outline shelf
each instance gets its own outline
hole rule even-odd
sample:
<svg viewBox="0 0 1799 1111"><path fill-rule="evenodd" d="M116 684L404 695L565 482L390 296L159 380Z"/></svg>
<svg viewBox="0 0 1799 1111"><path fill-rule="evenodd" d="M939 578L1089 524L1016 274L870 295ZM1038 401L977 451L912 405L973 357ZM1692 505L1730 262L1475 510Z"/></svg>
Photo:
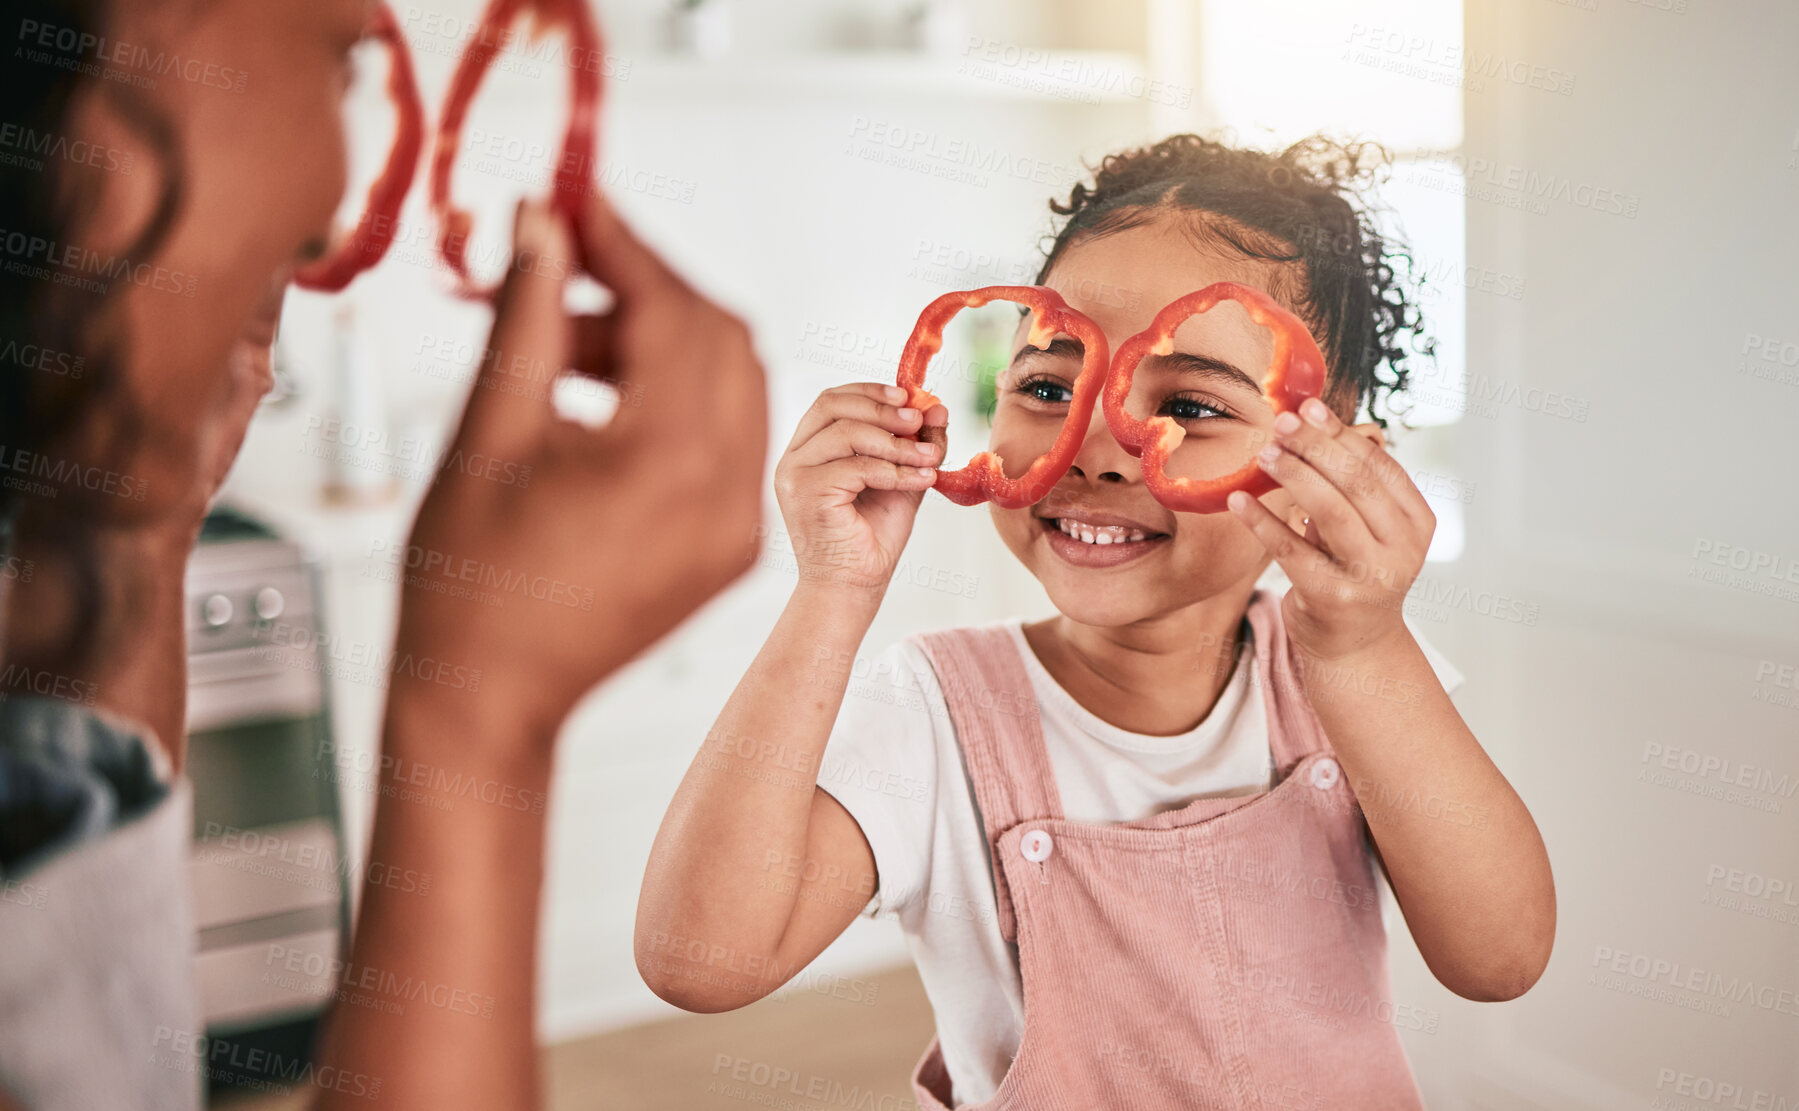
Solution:
<svg viewBox="0 0 1799 1111"><path fill-rule="evenodd" d="M714 60L672 54L631 58L628 70L614 79L608 91L623 100L685 96L713 99L719 96L831 96L853 91L1087 106L1148 104L1151 82L1144 60L1129 53L1037 50L1025 48L1027 53L1000 61L985 61L977 54L948 56L899 51L879 51L731 57Z"/></svg>

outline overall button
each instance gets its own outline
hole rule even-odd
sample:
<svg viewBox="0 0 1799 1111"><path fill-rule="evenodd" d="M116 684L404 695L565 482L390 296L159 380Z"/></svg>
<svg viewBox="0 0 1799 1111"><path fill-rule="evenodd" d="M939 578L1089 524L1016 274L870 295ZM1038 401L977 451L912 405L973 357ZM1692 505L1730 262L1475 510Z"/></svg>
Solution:
<svg viewBox="0 0 1799 1111"><path fill-rule="evenodd" d="M1310 777L1312 785L1321 790L1329 790L1337 783L1341 775L1339 763L1332 757L1326 756L1318 760L1311 769Z"/></svg>
<svg viewBox="0 0 1799 1111"><path fill-rule="evenodd" d="M1053 843L1049 834L1041 830L1032 830L1023 835L1020 842L1021 855L1027 860L1034 863L1042 863L1053 853Z"/></svg>

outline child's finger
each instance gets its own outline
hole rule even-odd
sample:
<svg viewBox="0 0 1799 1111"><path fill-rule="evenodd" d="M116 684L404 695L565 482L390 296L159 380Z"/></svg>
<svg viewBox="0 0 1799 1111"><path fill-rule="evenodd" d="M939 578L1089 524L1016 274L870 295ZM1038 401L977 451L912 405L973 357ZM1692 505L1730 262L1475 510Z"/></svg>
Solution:
<svg viewBox="0 0 1799 1111"><path fill-rule="evenodd" d="M1341 490L1307 460L1287 450L1277 442L1272 442L1258 458L1258 464L1288 492L1318 528L1325 545L1334 556L1347 559L1372 558L1381 548L1360 511Z"/></svg>
<svg viewBox="0 0 1799 1111"><path fill-rule="evenodd" d="M1227 505L1251 530L1297 589L1308 589L1335 566L1332 560L1308 542L1258 499L1242 492L1234 492L1227 497Z"/></svg>
<svg viewBox="0 0 1799 1111"><path fill-rule="evenodd" d="M1422 498L1401 467L1369 437L1345 424L1321 402L1314 398L1302 405L1299 414L1277 418L1273 440L1307 461L1326 479L1342 491L1363 518L1370 533L1382 543L1393 543L1412 531L1422 517L1408 508L1407 490L1422 504Z"/></svg>
<svg viewBox="0 0 1799 1111"><path fill-rule="evenodd" d="M903 466L868 456L850 456L811 469L812 480L825 488L839 491L853 496L865 490L923 492L935 481L936 470L929 467Z"/></svg>
<svg viewBox="0 0 1799 1111"><path fill-rule="evenodd" d="M815 466L854 455L873 457L904 466L933 466L939 461L940 449L934 445L892 434L881 428L858 420L841 419L835 421L792 452L793 463L803 466Z"/></svg>
<svg viewBox="0 0 1799 1111"><path fill-rule="evenodd" d="M823 391L798 423L789 450L794 450L835 420L852 419L878 426L898 435L913 435L921 425L922 417L917 410L904 407L905 392L897 388L873 383L856 383Z"/></svg>

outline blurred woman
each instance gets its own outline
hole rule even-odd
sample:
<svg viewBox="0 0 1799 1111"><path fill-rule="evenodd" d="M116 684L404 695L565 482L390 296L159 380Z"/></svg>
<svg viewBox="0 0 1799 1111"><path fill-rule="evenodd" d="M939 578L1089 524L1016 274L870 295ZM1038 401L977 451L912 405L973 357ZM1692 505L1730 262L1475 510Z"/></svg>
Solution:
<svg viewBox="0 0 1799 1111"><path fill-rule="evenodd" d="M40 0L9 5L10 56L0 75L15 152L0 160L0 684L0 884L33 897L0 900L0 1108L190 1108L199 1104L202 1027L189 969L194 933L184 870L192 812L184 765L183 574L204 515L269 381L269 353L285 287L296 267L321 254L346 181L340 105L369 0ZM548 791L555 733L575 700L751 565L766 433L762 376L745 327L687 287L595 197L580 248L546 205L522 204L492 335L453 447L532 469L529 486L503 486L457 468L442 471L422 502L410 544L592 591L592 607L478 606L415 576L404 589L395 655L454 660L482 674L476 694L396 673L382 724L385 754L542 798ZM545 823L542 807L477 806L446 812L381 793L370 858L435 876L429 901L367 884L350 962L402 980L450 985L491 1000L491 1007L337 1008L312 1080L321 1106L368 1105L345 1077L376 1079L383 1108L536 1106L533 975ZM642 384L642 399L598 432L557 418L545 387L518 392L508 367L551 366ZM617 297L606 317L568 317L561 287L577 256Z"/></svg>

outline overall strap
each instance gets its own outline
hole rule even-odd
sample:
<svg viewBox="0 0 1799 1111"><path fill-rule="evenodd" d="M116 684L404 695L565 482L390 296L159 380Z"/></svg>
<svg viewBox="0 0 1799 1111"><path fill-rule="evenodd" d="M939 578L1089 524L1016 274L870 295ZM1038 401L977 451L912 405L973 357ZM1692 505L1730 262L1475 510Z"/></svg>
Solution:
<svg viewBox="0 0 1799 1111"><path fill-rule="evenodd" d="M1329 750L1329 743L1300 681L1281 613L1281 597L1259 586L1252 595L1246 614L1251 626L1259 673L1262 679L1271 754L1277 768L1286 768L1313 752Z"/></svg>
<svg viewBox="0 0 1799 1111"><path fill-rule="evenodd" d="M1062 808L1043 737L1036 694L1007 627L987 627L948 629L914 636L936 675L975 793L990 854L999 836L1026 820L1061 818ZM992 867L1000 930L1006 941L1016 938L1015 921L1003 869Z"/></svg>

